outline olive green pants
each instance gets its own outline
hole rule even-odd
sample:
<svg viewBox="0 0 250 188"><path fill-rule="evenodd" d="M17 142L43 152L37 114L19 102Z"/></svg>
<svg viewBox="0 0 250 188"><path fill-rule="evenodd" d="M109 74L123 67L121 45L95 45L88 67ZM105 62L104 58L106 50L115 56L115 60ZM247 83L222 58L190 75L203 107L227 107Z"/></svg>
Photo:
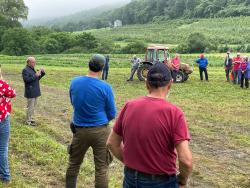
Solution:
<svg viewBox="0 0 250 188"><path fill-rule="evenodd" d="M111 130L109 126L100 126L102 127L86 128L76 128L76 132L73 136L72 142L69 148L69 163L68 168L66 174L66 180L72 177L77 177L79 173L79 170L84 158L86 152L90 146L93 150L95 169L95 188L108 188L108 167L112 160L112 156L106 146L106 142Z"/></svg>

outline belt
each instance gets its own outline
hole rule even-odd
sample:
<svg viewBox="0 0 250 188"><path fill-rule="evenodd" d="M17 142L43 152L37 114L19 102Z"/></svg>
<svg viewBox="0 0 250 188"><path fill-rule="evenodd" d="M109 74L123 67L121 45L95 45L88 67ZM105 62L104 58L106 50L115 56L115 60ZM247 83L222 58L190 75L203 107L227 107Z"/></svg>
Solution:
<svg viewBox="0 0 250 188"><path fill-rule="evenodd" d="M103 124L105 125L92 126L80 126L74 125L75 128L80 128L78 129L85 128L96 128L106 126L109 124Z"/></svg>
<svg viewBox="0 0 250 188"><path fill-rule="evenodd" d="M125 171L132 174L137 176L140 177L146 178L152 180L167 180L171 177L175 177L176 176L175 174L171 175L165 174L159 174L155 175L141 172L138 171L130 168L126 166L125 167Z"/></svg>

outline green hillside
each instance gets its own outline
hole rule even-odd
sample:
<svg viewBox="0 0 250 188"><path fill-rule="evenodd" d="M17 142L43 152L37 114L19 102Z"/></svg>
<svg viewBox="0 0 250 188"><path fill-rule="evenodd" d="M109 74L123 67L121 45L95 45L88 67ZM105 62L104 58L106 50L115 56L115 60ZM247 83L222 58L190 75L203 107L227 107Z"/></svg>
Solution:
<svg viewBox="0 0 250 188"><path fill-rule="evenodd" d="M143 24L131 25L118 28L107 28L95 30L90 30L91 33L98 38L105 38L110 40L115 41L119 44L121 42L131 42L139 40L149 43L156 43L172 45L177 45L181 43L192 33L196 32L200 32L204 34L212 41L220 46L227 45L233 45L239 46L243 44L250 44L250 34L249 36L250 28L250 17L231 17L229 18L203 19L181 20L175 20L155 23L149 24Z"/></svg>

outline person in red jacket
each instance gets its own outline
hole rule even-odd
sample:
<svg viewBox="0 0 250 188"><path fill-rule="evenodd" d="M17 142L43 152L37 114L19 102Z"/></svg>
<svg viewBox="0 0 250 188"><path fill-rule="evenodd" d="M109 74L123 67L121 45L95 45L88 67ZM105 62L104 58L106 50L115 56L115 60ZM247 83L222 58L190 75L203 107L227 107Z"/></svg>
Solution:
<svg viewBox="0 0 250 188"><path fill-rule="evenodd" d="M240 65L239 74L239 78L241 83L240 85L241 89L242 87L243 89L245 84L246 88L248 87L248 83L247 83L248 81L246 76L246 72L248 60L248 57L244 57L243 60Z"/></svg>
<svg viewBox="0 0 250 188"><path fill-rule="evenodd" d="M178 70L179 72L181 62L180 55L179 54L175 54L175 56L171 61L171 66L172 76L174 80L175 81Z"/></svg>
<svg viewBox="0 0 250 188"><path fill-rule="evenodd" d="M233 72L234 78L233 83L235 84L237 84L235 83L240 84L239 73L240 67L241 61L242 63L242 59L239 52L238 54L237 52L237 56L233 58Z"/></svg>
<svg viewBox="0 0 250 188"><path fill-rule="evenodd" d="M0 82L0 182L7 183L10 181L10 172L8 162L8 147L10 131L10 118L9 116L11 112L11 103L10 98L14 98L16 96L15 91L15 90L10 87L7 82L5 82L1 77Z"/></svg>

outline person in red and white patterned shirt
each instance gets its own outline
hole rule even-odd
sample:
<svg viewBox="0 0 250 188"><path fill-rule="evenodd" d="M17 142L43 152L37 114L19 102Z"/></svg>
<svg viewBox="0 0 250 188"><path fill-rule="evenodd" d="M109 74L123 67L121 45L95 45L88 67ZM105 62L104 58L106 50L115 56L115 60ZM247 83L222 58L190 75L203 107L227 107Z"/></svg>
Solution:
<svg viewBox="0 0 250 188"><path fill-rule="evenodd" d="M14 98L16 96L15 91L15 90L11 88L8 84L8 83L1 79L0 80L0 182L8 183L10 180L10 174L8 162L8 148L10 129L10 120L9 116L11 112L11 103L10 98Z"/></svg>
<svg viewBox="0 0 250 188"><path fill-rule="evenodd" d="M0 80L0 122L2 122L11 112L11 103L10 98L14 98L16 96L15 91L15 90L10 87L6 81Z"/></svg>

